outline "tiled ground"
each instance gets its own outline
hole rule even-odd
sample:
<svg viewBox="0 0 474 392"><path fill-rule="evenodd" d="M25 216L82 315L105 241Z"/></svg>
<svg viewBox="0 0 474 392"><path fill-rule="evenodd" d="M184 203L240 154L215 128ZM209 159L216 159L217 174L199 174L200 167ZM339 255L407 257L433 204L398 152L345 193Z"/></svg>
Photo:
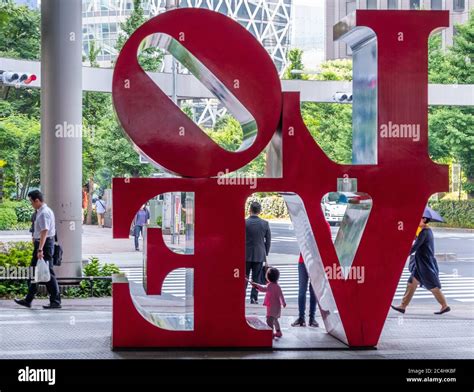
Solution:
<svg viewBox="0 0 474 392"><path fill-rule="evenodd" d="M52 311L42 310L40 306L45 300L35 301L35 308L30 310L17 307L10 301L0 301L0 359L39 359L140 358L286 358L317 358L340 359L371 358L413 359L464 358L474 359L474 321L472 305L460 305L449 314L439 317L432 314L433 309L422 306L413 306L408 314L402 318L391 312L386 323L377 349L360 351L346 349L342 344L325 333L324 329L293 328L288 325L292 319L291 314L281 318L284 337L275 345L274 350L215 351L112 351L110 347L111 321L110 299L89 299L85 300L64 300L64 309ZM248 309L250 313L261 315L262 309L258 308ZM319 346L317 350L308 349L306 342Z"/></svg>

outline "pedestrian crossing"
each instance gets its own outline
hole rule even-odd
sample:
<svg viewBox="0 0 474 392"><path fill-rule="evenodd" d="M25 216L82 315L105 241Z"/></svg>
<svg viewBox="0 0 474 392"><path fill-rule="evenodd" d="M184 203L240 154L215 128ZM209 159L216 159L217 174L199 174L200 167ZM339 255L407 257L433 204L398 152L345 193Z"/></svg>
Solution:
<svg viewBox="0 0 474 392"><path fill-rule="evenodd" d="M474 302L474 277L466 277L459 275L440 272L440 279L442 286L442 290L448 300L453 300L463 302ZM279 283L288 302L296 301L298 296L298 267L296 262L295 264L281 265L277 266L280 272L280 278ZM165 280L163 287L163 292L183 299L185 295L185 269L178 269L171 272ZM141 267L125 267L120 270L126 274L129 280L136 283L142 283L142 275L143 271ZM403 272L395 294L394 301L400 301L405 291L407 280L410 274L406 267ZM414 296L413 300L430 299L434 299L433 295L429 291L419 287ZM247 291L247 299L249 299L250 289L250 285Z"/></svg>
<svg viewBox="0 0 474 392"><path fill-rule="evenodd" d="M448 300L453 300L463 302L474 302L474 277L467 277L456 274L449 274L440 272L439 276L441 283L443 293ZM401 300L406 288L406 283L410 275L409 270L405 268L395 294L394 300ZM427 299L434 298L432 293L430 291L423 288L418 288L414 295L414 299Z"/></svg>
<svg viewBox="0 0 474 392"><path fill-rule="evenodd" d="M288 236L275 236L277 237L272 237L272 242L297 242L296 238L293 236L294 237Z"/></svg>

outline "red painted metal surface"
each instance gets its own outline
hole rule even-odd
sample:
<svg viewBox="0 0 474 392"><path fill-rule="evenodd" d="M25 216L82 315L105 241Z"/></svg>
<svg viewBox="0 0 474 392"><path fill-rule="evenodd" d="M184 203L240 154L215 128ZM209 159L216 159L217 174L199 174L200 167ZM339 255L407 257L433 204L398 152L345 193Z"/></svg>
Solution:
<svg viewBox="0 0 474 392"><path fill-rule="evenodd" d="M170 171L186 177L205 177L217 175L223 165L230 171L234 171L254 159L268 144L278 124L281 113L281 86L278 74L270 57L256 39L235 21L219 13L202 9L185 8L164 13L148 21L135 31L123 47L115 67L113 79L113 99L115 108L122 126L138 150ZM222 83L250 113L256 121L258 129L257 138L248 149L238 152L229 152L215 143L185 114L174 104L140 67L137 57L137 52L142 41L148 36L157 33L166 34L178 41L219 79Z"/></svg>
<svg viewBox="0 0 474 392"><path fill-rule="evenodd" d="M174 268L194 267L194 331L167 331L154 326L142 317L133 305L127 284L115 283L113 287L113 347L205 347L228 346L271 347L271 330L254 330L246 323L244 301L245 241L244 208L246 198L255 192L295 192L302 198L325 266L332 266L338 259L324 220L320 202L324 194L336 190L336 180L346 175L358 179L358 190L372 196L373 207L353 263L354 267L364 267L365 279L363 285L354 280L329 279L330 284L350 347L375 346L378 341L423 210L430 195L448 189L447 166L435 164L428 156L427 93L427 39L433 29L448 25L448 13L421 11L357 11L357 25L371 27L378 36L378 127L389 122L420 125L420 140L416 142L407 138L378 138L378 165L340 165L330 160L315 142L301 119L299 93L281 93L277 82L265 78L268 59L261 54L261 48L249 51L248 56L231 56L238 42L253 42L235 22L207 11L194 9L174 11L155 18L136 32L120 55L114 79L114 102L125 129L143 151L151 145L148 155L164 166L183 175L202 178L138 178L113 180L113 238L127 238L133 216L143 203L160 193L180 191L195 192L195 255L176 255L165 246L159 229L148 230L147 268L148 294L160 294L163 280ZM239 99L263 125L258 130L264 132L248 153L232 159L232 153L220 151L214 142L196 135L166 144L170 129L175 129L183 122L183 116L176 107L170 106L159 90L137 66L135 49L140 37L159 30L174 34L183 30L198 41L188 48L224 81L233 79L236 73L265 87L240 91ZM280 128L283 153L283 178L258 178L256 190L242 185L218 185L216 178L206 178L211 174L240 167L262 150L276 128L282 102ZM227 33L217 38L197 27L214 23ZM120 82L127 76L133 80L130 91L125 91ZM225 210L225 224L216 224L215 216ZM397 40L397 32L404 32L404 42ZM223 36L234 43L221 42Z"/></svg>

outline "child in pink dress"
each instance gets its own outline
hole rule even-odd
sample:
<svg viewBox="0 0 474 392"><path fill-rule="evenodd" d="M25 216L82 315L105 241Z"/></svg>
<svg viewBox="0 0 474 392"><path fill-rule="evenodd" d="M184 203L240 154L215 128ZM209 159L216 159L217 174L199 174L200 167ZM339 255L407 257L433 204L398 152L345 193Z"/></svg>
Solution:
<svg viewBox="0 0 474 392"><path fill-rule="evenodd" d="M275 268L268 268L266 275L267 285L261 285L254 282L250 282L257 290L266 293L263 305L267 307L267 325L276 331L273 336L278 338L282 336L280 325L278 320L281 315L281 306L286 307L286 303L280 286L278 284L279 274L280 276L279 270Z"/></svg>

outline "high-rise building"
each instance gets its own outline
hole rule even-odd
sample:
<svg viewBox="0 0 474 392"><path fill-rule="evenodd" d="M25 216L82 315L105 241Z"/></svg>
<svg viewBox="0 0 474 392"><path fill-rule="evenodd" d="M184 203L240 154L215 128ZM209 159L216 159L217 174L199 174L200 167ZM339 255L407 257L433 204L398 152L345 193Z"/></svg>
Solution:
<svg viewBox="0 0 474 392"><path fill-rule="evenodd" d="M291 47L298 48L303 51L303 57L302 59L305 69L315 69L324 59L324 2L320 0L294 0L293 5L291 31L292 29Z"/></svg>
<svg viewBox="0 0 474 392"><path fill-rule="evenodd" d="M332 59L350 57L350 51L344 42L333 42L333 25L346 16L357 9L406 10L450 10L450 27L443 30L442 35L443 46L452 45L453 39L453 34L455 34L455 24L464 23L468 20L470 11L474 9L474 0L326 0L325 4L326 8L325 12L326 18L325 33L326 31L325 46L325 58L328 60Z"/></svg>
<svg viewBox="0 0 474 392"><path fill-rule="evenodd" d="M179 8L204 8L219 12L231 17L238 22L257 38L273 60L278 72L283 73L287 63L286 55L290 42L291 33L290 28L291 22L292 0L178 0ZM126 20L133 10L133 0L83 0L83 51L85 56L88 52L92 41L99 50L97 61L102 66L111 66L118 54L115 45L120 32L120 24ZM226 109L216 99L191 100L187 104L191 106L194 120L199 124L208 127L212 127L218 118L226 113ZM142 0L141 4L146 17L150 18L165 11L166 0ZM164 66L166 72L166 60Z"/></svg>
<svg viewBox="0 0 474 392"><path fill-rule="evenodd" d="M179 0L179 8L190 7L210 9L230 16L242 25L260 41L272 58L278 70L282 72L286 64L286 53L290 43L290 29L292 0ZM95 46L101 49L97 59L102 66L110 66L117 55L115 46L120 30L120 24L129 16L133 9L133 0L83 0L83 36L84 54L88 53L91 41L95 41ZM153 17L165 10L166 0L143 0L142 5L146 17Z"/></svg>
<svg viewBox="0 0 474 392"><path fill-rule="evenodd" d="M292 0L176 0L181 8L187 7L208 9L219 12L231 17L242 25L259 40L272 58L279 72L283 71L287 63L286 54L291 41ZM133 0L82 0L83 34L83 54L87 56L92 40L100 51L97 60L101 66L111 66L118 54L115 48L117 39L120 32L120 24L126 20L133 10ZM150 18L164 12L167 0L142 0L141 4L146 17ZM33 9L40 8L41 0L13 0L17 5L25 5Z"/></svg>

